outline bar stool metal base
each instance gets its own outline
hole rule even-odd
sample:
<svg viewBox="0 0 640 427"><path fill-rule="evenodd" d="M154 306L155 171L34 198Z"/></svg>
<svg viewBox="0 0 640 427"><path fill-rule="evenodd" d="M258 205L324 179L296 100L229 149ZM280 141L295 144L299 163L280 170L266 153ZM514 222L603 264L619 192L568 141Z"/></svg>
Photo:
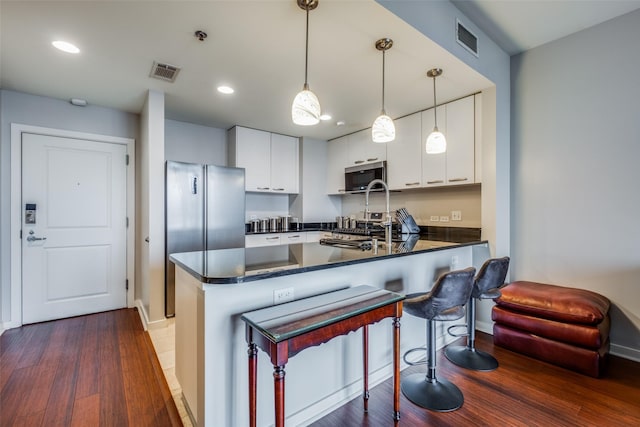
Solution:
<svg viewBox="0 0 640 427"><path fill-rule="evenodd" d="M413 403L423 408L439 412L449 412L460 408L464 402L464 398L462 393L456 385L444 379L440 380L436 379L429 380L424 373L417 373L406 376L401 383L401 389L403 394Z"/></svg>
<svg viewBox="0 0 640 427"><path fill-rule="evenodd" d="M466 346L449 346L445 348L444 353L448 360L461 367L473 370L482 371L492 371L498 368L499 364L497 360L491 355L485 352Z"/></svg>

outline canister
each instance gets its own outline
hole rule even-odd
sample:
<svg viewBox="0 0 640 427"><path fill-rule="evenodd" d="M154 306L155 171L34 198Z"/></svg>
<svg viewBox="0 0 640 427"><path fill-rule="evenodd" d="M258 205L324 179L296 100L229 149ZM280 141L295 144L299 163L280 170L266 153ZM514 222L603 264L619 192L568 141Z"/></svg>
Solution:
<svg viewBox="0 0 640 427"><path fill-rule="evenodd" d="M291 226L291 215L286 215L281 218L281 229L284 231L289 231Z"/></svg>
<svg viewBox="0 0 640 427"><path fill-rule="evenodd" d="M263 218L261 219L260 220L260 232L265 232L269 231L269 219L267 218Z"/></svg>
<svg viewBox="0 0 640 427"><path fill-rule="evenodd" d="M280 227L280 217L271 217L269 220L269 224L270 224L269 228L271 232L279 231Z"/></svg>

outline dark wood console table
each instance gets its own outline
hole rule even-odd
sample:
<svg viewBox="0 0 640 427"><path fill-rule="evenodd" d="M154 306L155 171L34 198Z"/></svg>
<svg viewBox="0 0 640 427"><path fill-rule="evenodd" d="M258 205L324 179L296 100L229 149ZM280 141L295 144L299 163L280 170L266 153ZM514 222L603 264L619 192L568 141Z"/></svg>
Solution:
<svg viewBox="0 0 640 427"><path fill-rule="evenodd" d="M393 320L394 411L392 415L395 421L400 419L399 407L400 403L399 390L400 381L399 358L400 334L400 320L404 296L369 286L358 286L266 308L243 314L242 318L246 323L246 338L248 345L250 427L256 427L257 347L268 353L274 367L275 417L275 427L284 427L285 413L284 409L285 375L284 367L290 357L309 347L322 344L337 336L343 335L363 327L364 401L364 411L368 409L368 326L390 316Z"/></svg>

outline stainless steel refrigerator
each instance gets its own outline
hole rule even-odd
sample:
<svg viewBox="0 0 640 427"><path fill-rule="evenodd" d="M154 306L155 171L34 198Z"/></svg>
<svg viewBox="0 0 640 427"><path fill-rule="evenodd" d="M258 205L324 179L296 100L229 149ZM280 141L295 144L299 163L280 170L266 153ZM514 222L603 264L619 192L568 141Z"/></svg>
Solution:
<svg viewBox="0 0 640 427"><path fill-rule="evenodd" d="M166 226L165 243L166 249L165 272L165 316L170 317L175 316L175 266L169 259L169 254L204 250L245 247L245 169L167 161L165 175L165 222Z"/></svg>

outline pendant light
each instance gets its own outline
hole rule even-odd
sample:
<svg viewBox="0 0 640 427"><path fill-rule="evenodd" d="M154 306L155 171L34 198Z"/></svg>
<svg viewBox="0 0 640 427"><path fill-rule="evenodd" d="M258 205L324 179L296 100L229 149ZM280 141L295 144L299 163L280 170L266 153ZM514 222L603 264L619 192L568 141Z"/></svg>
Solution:
<svg viewBox="0 0 640 427"><path fill-rule="evenodd" d="M438 130L437 123L437 114L436 91L436 77L440 76L443 72L443 69L435 68L427 71L427 76L433 78L434 108L434 128L427 138L426 143L426 154L440 154L446 152L446 137Z"/></svg>
<svg viewBox="0 0 640 427"><path fill-rule="evenodd" d="M305 80L303 90L298 93L295 98L292 105L292 119L295 124L308 126L317 124L320 120L321 110L319 101L317 97L309 88L307 79L308 57L309 11L315 9L318 5L318 0L297 0L297 3L300 8L306 11L306 36L305 59Z"/></svg>
<svg viewBox="0 0 640 427"><path fill-rule="evenodd" d="M395 138L395 127L392 119L386 114L384 104L385 106L385 52L392 47L393 41L387 37L379 40L375 43L375 48L382 52L382 105L381 114L375 120L372 126L372 141L378 143L384 143L393 141Z"/></svg>

